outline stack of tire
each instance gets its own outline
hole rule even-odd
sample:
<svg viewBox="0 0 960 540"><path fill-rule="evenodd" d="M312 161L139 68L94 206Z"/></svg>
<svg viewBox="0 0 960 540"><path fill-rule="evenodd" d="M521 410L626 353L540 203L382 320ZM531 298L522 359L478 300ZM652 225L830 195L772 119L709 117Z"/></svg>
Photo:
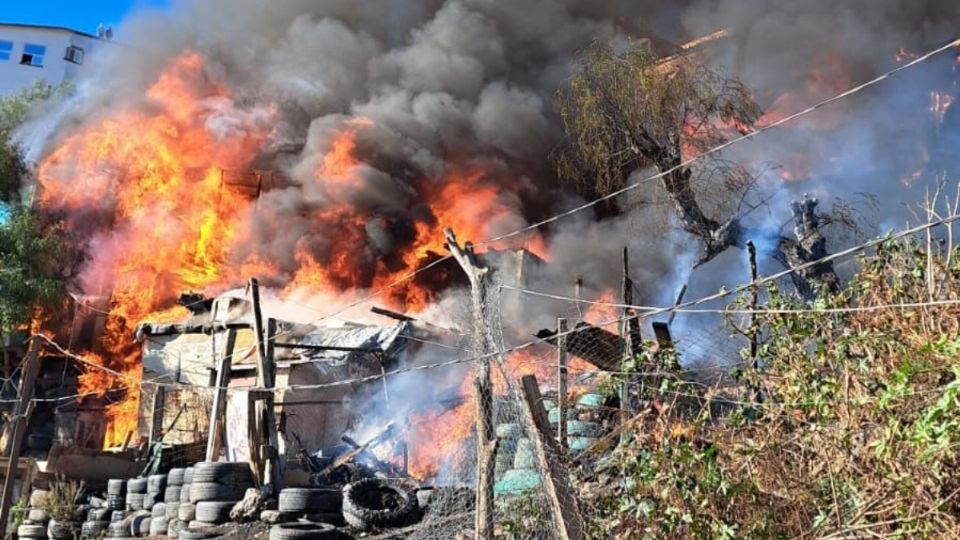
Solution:
<svg viewBox="0 0 960 540"><path fill-rule="evenodd" d="M177 533L179 529L177 525L181 494L185 480L186 474L186 470L182 468L174 468L169 471L167 477L167 485L164 492L163 502L165 511L163 516L164 520L164 533L150 533L154 536L164 534L171 538L177 538ZM158 513L155 508L154 514L155 518Z"/></svg>
<svg viewBox="0 0 960 540"><path fill-rule="evenodd" d="M532 441L526 437L521 437L514 439L501 439L500 445L513 449L512 465L508 470L504 470L494 486L495 493L499 495L518 495L537 488L541 482L535 450ZM503 463L498 455L497 460L501 467L506 467L509 462L509 453L506 453ZM519 429L515 433L520 434Z"/></svg>
<svg viewBox="0 0 960 540"><path fill-rule="evenodd" d="M46 511L40 508L44 501L47 495L46 491L37 490L32 493L29 500L29 508L26 518L18 528L17 533L18 538L26 540L38 540L47 538L47 524L50 519Z"/></svg>
<svg viewBox="0 0 960 540"><path fill-rule="evenodd" d="M193 467L187 467L184 472L183 484L180 489L180 494L177 517L171 528L168 524L168 537L172 528L177 533L177 537L180 537L179 533L188 527L189 522L195 520L195 505L190 500L190 493L193 476Z"/></svg>
<svg viewBox="0 0 960 540"><path fill-rule="evenodd" d="M575 455L593 446L606 431L600 421L604 399L603 395L587 393L580 396L574 408L568 410L567 433L567 446L570 453ZM548 409L548 419L555 430L560 419L560 412L554 403L552 408Z"/></svg>
<svg viewBox="0 0 960 540"><path fill-rule="evenodd" d="M126 502L125 498L127 481L122 479L109 479L107 485L106 502L106 506L109 510L116 511L124 511L126 508Z"/></svg>
<svg viewBox="0 0 960 540"><path fill-rule="evenodd" d="M147 491L147 478L133 478L126 481L126 486L125 505L127 511L139 511L144 509L144 504Z"/></svg>
<svg viewBox="0 0 960 540"><path fill-rule="evenodd" d="M517 443L524 433L519 423L502 423L496 426L496 435L499 441L495 458L495 480L500 481L506 473L513 468L513 463L517 449Z"/></svg>
<svg viewBox="0 0 960 540"><path fill-rule="evenodd" d="M343 520L341 509L342 505L342 493L340 489L326 488L287 488L280 491L278 498L278 510L281 516L281 521L288 522L304 519L308 521L335 524L342 524Z"/></svg>
<svg viewBox="0 0 960 540"><path fill-rule="evenodd" d="M194 520L189 522L188 529L206 528L230 521L230 512L237 503L244 498L247 489L253 486L253 478L248 464L244 462L200 462L193 467L192 480L190 490L190 502L194 504Z"/></svg>
<svg viewBox="0 0 960 540"><path fill-rule="evenodd" d="M107 507L100 507L98 508L90 508L87 513L86 520L81 524L80 531L81 538L88 539L96 539L101 537L108 528L113 510Z"/></svg>

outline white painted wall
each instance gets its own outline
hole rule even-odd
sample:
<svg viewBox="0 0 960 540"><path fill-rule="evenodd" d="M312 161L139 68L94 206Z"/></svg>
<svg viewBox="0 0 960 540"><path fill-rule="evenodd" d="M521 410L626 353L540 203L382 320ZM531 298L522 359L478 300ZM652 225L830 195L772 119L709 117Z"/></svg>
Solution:
<svg viewBox="0 0 960 540"><path fill-rule="evenodd" d="M0 95L10 94L31 86L36 81L41 79L51 84L56 84L77 79L89 70L97 47L105 43L100 40L72 32L66 29L21 26L0 24L0 42L5 41L14 43L8 60L0 60ZM46 49L42 67L20 64L27 44L44 45ZM71 46L81 47L84 51L84 59L81 65L70 62L65 59L67 49Z"/></svg>

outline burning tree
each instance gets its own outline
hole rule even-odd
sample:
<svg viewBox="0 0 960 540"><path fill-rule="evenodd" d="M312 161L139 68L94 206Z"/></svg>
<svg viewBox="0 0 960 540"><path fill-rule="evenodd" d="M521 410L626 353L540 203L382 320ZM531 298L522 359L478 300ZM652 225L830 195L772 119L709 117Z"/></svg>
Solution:
<svg viewBox="0 0 960 540"><path fill-rule="evenodd" d="M725 142L735 133L746 133L762 114L746 86L684 56L663 59L643 44L632 43L621 50L608 43L596 43L583 52L566 87L558 95L558 107L567 137L554 156L561 178L573 182L590 197L605 196L626 186L631 173L650 166L666 174L660 180L682 229L701 240L703 248L696 265L703 265L731 247L744 248L748 240L766 239L773 245L772 256L786 266L795 267L825 256L826 250L814 199L805 199L793 205L796 238L787 237L778 230L751 229L743 219L766 201L749 204L746 199L757 181L745 169L711 154L699 168L683 165L687 159ZM811 295L815 282L831 290L837 289L837 278L831 264L823 264L793 274L794 283L802 294ZM710 185L712 204L712 212L703 206L694 187L700 184ZM721 182L703 180L720 177Z"/></svg>

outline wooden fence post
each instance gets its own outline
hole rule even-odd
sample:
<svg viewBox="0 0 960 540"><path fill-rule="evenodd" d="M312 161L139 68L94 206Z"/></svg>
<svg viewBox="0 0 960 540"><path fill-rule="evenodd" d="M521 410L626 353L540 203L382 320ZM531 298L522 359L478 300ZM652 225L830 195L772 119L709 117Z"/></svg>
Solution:
<svg viewBox="0 0 960 540"><path fill-rule="evenodd" d="M226 341L224 354L218 361L216 376L214 383L215 390L208 430L208 439L205 460L212 461L216 460L225 441L225 419L227 395L227 389L229 385L232 366L232 356L235 350L237 331L234 329L228 329L226 335Z"/></svg>
<svg viewBox="0 0 960 540"><path fill-rule="evenodd" d="M472 309L474 328L472 353L479 356L475 366L474 384L477 403L477 466L475 536L476 540L492 540L494 531L494 511L493 498L494 470L497 442L494 429L493 402L490 361L498 348L487 325L486 314L486 289L489 278L489 268L482 266L476 257L471 243L467 242L463 247L459 245L452 229L446 227L444 231L448 248L467 276L471 285Z"/></svg>

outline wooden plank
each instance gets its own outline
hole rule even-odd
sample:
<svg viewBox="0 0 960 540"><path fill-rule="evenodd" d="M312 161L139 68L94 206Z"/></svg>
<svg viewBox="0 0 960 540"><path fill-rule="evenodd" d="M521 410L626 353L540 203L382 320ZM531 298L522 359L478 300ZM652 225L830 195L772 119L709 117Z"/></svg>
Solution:
<svg viewBox="0 0 960 540"><path fill-rule="evenodd" d="M10 509L12 502L11 498L23 441L29 419L32 412L34 403L32 400L34 385L40 366L39 356L41 345L39 338L32 337L27 354L24 360L23 373L20 386L20 399L15 410L15 423L6 474L0 496L0 538L5 538Z"/></svg>
<svg viewBox="0 0 960 540"><path fill-rule="evenodd" d="M151 413L151 419L150 432L148 440L148 446L152 447L153 443L161 438L162 434L164 406L165 394L166 396L165 388L157 385L154 389Z"/></svg>
<svg viewBox="0 0 960 540"><path fill-rule="evenodd" d="M368 449L376 446L392 437L394 433L394 424L391 420L381 432L362 445L358 445L350 451L345 453L339 457L332 463L318 473L316 477L321 478L326 476L338 468L343 466Z"/></svg>
<svg viewBox="0 0 960 540"><path fill-rule="evenodd" d="M580 540L585 537L584 526L575 494L566 471L561 463L559 451L551 436L547 413L543 405L542 397L535 375L522 376L520 381L525 405L526 416L530 429L532 442L539 461L544 487L550 501L551 512L557 531L558 538L562 540Z"/></svg>
<svg viewBox="0 0 960 540"><path fill-rule="evenodd" d="M275 358L275 344L277 337L278 324L275 319L269 318L266 325L265 353L262 363L258 364L258 371L262 371L262 379L264 391L262 411L263 417L260 428L263 430L262 439L265 443L266 448L261 455L264 460L264 484L270 488L269 493L278 494L280 489L281 476L279 454L279 441L274 408L275 398L276 367Z"/></svg>
<svg viewBox="0 0 960 540"><path fill-rule="evenodd" d="M257 279L251 278L248 283L247 296L251 306L251 314L255 345L257 373L257 388L262 389L268 388L265 384L266 351L264 327L260 303L259 285ZM269 482L266 476L266 465L260 450L265 443L263 422L264 416L264 406L257 393L250 393L251 406L248 412L251 431L250 437L251 462L261 486Z"/></svg>
<svg viewBox="0 0 960 540"><path fill-rule="evenodd" d="M219 359L214 384L215 390L208 430L208 439L205 457L206 461L215 461L219 455L225 440L225 420L227 397L227 389L229 385L232 366L232 358L235 349L237 334L236 329L228 329L226 335L225 351L223 357Z"/></svg>

